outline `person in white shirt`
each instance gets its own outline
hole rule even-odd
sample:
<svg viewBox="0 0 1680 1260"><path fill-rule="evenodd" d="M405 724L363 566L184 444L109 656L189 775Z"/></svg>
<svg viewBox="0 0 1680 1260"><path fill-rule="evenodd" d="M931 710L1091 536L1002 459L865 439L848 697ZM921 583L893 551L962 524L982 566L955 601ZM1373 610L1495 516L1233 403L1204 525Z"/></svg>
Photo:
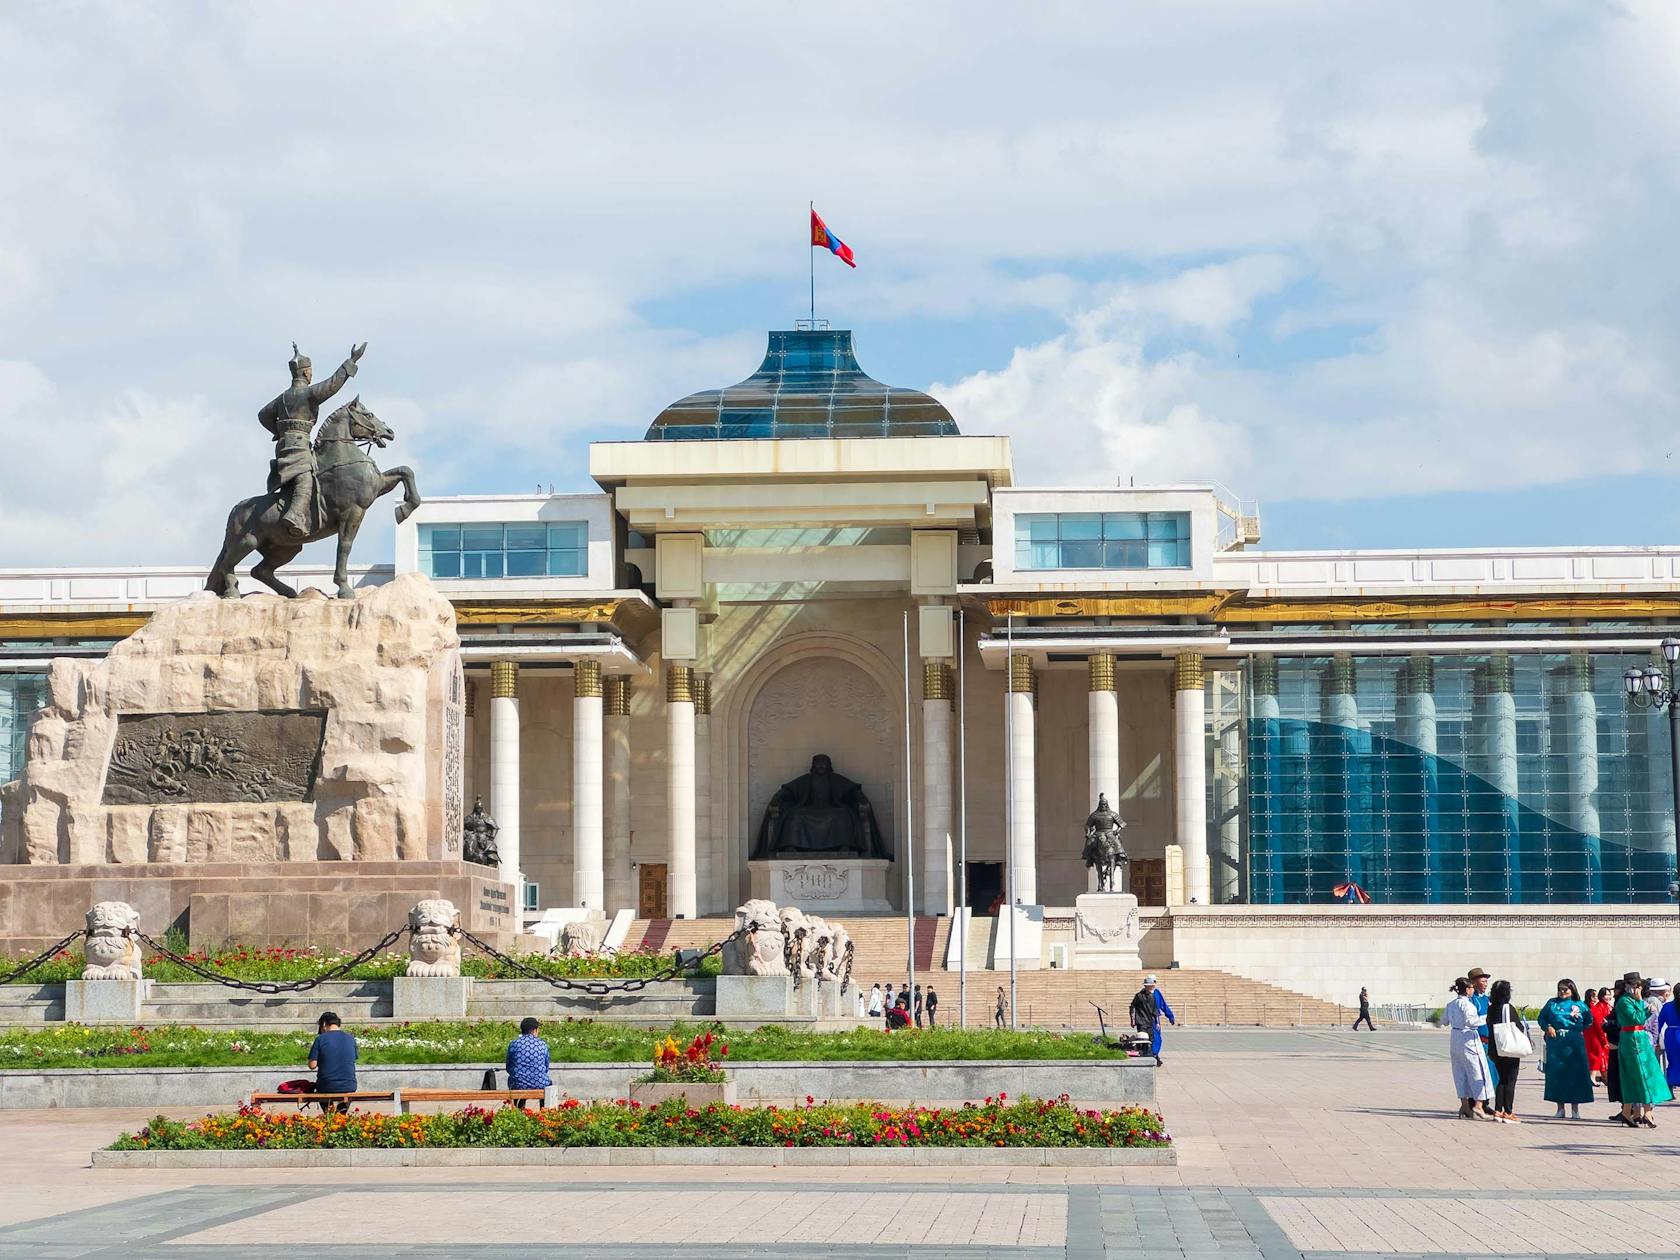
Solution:
<svg viewBox="0 0 1680 1260"><path fill-rule="evenodd" d="M868 1016L879 1018L884 1012L882 989L879 983L875 983L872 987L868 998L867 1011Z"/></svg>
<svg viewBox="0 0 1680 1260"><path fill-rule="evenodd" d="M1458 1118L1472 1120L1484 1118L1478 1104L1492 1099L1494 1092L1491 1073L1479 1032L1486 1022L1486 1016L1479 1011L1470 997L1473 985L1469 979L1460 977L1453 984L1452 991L1455 995L1445 1008L1442 1018L1451 1031L1449 1052L1456 1096L1460 1099Z"/></svg>

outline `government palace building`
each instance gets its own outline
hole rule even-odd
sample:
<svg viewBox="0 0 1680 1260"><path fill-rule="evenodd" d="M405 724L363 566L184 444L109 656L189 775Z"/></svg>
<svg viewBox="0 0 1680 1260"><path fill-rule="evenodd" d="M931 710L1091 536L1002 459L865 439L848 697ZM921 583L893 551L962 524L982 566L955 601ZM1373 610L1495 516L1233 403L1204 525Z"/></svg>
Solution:
<svg viewBox="0 0 1680 1260"><path fill-rule="evenodd" d="M354 572L359 587L424 574L455 608L466 671L463 788L499 825L500 872L532 919L557 906L658 921L714 920L695 940L714 939L742 901L761 896L860 924L928 920L938 928L917 968L952 966L1061 970L1078 929L1077 899L1096 887L1081 854L1099 795L1124 819L1122 888L1138 897L1143 965L1162 971L1210 968L1344 1005L1366 984L1377 1002L1442 1003L1449 980L1478 963L1539 993L1567 973L1586 983L1680 964L1669 715L1631 702L1623 675L1663 664L1661 640L1680 633L1680 547L1267 551L1258 510L1211 483L1129 486L1115 469L1070 470L1069 486L1017 486L1009 438L979 434L929 394L876 382L861 367L848 330L771 331L763 362L740 383L691 393L651 418L643 439L590 445L591 492L433 497L395 530L395 555ZM203 571L187 567L0 571L0 782L18 775L51 657L99 657L163 605L202 587ZM326 569L302 567L302 580L331 590Z"/></svg>

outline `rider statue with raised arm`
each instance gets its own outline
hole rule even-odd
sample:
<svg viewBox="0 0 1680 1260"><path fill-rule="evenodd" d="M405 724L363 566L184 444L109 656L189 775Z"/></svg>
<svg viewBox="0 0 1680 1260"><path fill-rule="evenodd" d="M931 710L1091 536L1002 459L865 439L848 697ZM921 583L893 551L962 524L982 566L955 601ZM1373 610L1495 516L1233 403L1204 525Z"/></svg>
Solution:
<svg viewBox="0 0 1680 1260"><path fill-rule="evenodd" d="M330 378L312 385L312 362L299 352L294 341L292 358L289 362L292 385L260 410L257 418L270 433L277 447L268 478L268 492L282 494L286 505L280 523L289 536L301 539L311 534L315 521L316 459L310 439L322 404L334 396L357 371L357 363L367 348L365 342L353 347L348 358Z"/></svg>

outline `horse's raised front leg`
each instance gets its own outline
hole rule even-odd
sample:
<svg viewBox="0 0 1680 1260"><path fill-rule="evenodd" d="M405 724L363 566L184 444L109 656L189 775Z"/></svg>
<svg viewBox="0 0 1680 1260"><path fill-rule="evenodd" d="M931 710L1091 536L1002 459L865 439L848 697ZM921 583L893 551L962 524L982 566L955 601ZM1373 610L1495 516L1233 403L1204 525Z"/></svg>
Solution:
<svg viewBox="0 0 1680 1260"><path fill-rule="evenodd" d="M398 523L405 521L422 502L412 470L406 466L397 466L383 472L384 482L379 492L381 496L390 492L400 484L404 489L404 498L402 503L397 506L395 515Z"/></svg>
<svg viewBox="0 0 1680 1260"><path fill-rule="evenodd" d="M338 597L342 599L354 599L354 591L348 580L348 562L353 544L364 516L365 509L357 506L350 506L342 510L339 518L336 562L334 574Z"/></svg>
<svg viewBox="0 0 1680 1260"><path fill-rule="evenodd" d="M261 549L262 560L250 570L253 576L285 598L295 598L298 591L277 576L276 570L295 559L302 550L301 546L291 543L271 542Z"/></svg>
<svg viewBox="0 0 1680 1260"><path fill-rule="evenodd" d="M256 540L242 530L235 532L230 522L230 530L216 561L206 581L206 589L223 598L238 599L241 594L236 570L237 566L256 546Z"/></svg>

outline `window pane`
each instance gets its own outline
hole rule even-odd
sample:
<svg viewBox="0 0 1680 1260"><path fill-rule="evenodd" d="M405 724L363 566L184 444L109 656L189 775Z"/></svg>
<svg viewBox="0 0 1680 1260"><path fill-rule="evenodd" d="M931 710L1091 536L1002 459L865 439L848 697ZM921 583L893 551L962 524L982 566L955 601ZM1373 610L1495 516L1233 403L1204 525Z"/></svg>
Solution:
<svg viewBox="0 0 1680 1260"><path fill-rule="evenodd" d="M503 545L502 527L499 523L490 525L468 525L462 527L463 550L500 550Z"/></svg>
<svg viewBox="0 0 1680 1260"><path fill-rule="evenodd" d="M547 532L543 524L508 524L505 528L505 539L504 544L507 550L543 550L547 544L546 538Z"/></svg>
<svg viewBox="0 0 1680 1260"><path fill-rule="evenodd" d="M1061 567L1058 543L1050 542L1034 542L1032 546L1032 563L1030 567L1037 569L1053 569Z"/></svg>
<svg viewBox="0 0 1680 1260"><path fill-rule="evenodd" d="M430 564L422 567L431 578L459 578L461 557L459 552L451 551L449 552L433 552L430 557Z"/></svg>
<svg viewBox="0 0 1680 1260"><path fill-rule="evenodd" d="M1143 539L1145 530L1143 513L1109 513L1104 516L1104 536L1109 539Z"/></svg>
<svg viewBox="0 0 1680 1260"><path fill-rule="evenodd" d="M1149 541L1148 546L1148 567L1153 568L1178 567L1178 544L1168 539L1167 541Z"/></svg>
<svg viewBox="0 0 1680 1260"><path fill-rule="evenodd" d="M461 571L460 576L464 578L478 578L484 576L483 559L485 553L477 552L468 552L461 555Z"/></svg>
<svg viewBox="0 0 1680 1260"><path fill-rule="evenodd" d="M1040 515L1023 518L1027 529L1027 538L1036 543L1054 541L1057 537L1057 517L1050 515Z"/></svg>
<svg viewBox="0 0 1680 1260"><path fill-rule="evenodd" d="M420 546L435 551L457 551L460 547L460 527L455 525L427 525L420 528Z"/></svg>
<svg viewBox="0 0 1680 1260"><path fill-rule="evenodd" d="M1059 521L1059 537L1065 541L1071 539L1077 540L1098 539L1102 536L1102 519L1100 514L1092 513L1060 514Z"/></svg>
<svg viewBox="0 0 1680 1260"><path fill-rule="evenodd" d="M583 561L584 553L583 549L556 549L548 552L548 576L583 576L585 571Z"/></svg>
<svg viewBox="0 0 1680 1260"><path fill-rule="evenodd" d="M509 551L506 555L506 576L511 577L531 577L544 575L546 553L542 551Z"/></svg>
<svg viewBox="0 0 1680 1260"><path fill-rule="evenodd" d="M547 545L551 548L569 548L582 547L585 541L584 526L580 523L552 523L547 526ZM632 530L627 545L633 547L651 545L644 541Z"/></svg>
<svg viewBox="0 0 1680 1260"><path fill-rule="evenodd" d="M1093 540L1087 541L1062 542L1061 547L1062 568L1102 568L1102 542Z"/></svg>

